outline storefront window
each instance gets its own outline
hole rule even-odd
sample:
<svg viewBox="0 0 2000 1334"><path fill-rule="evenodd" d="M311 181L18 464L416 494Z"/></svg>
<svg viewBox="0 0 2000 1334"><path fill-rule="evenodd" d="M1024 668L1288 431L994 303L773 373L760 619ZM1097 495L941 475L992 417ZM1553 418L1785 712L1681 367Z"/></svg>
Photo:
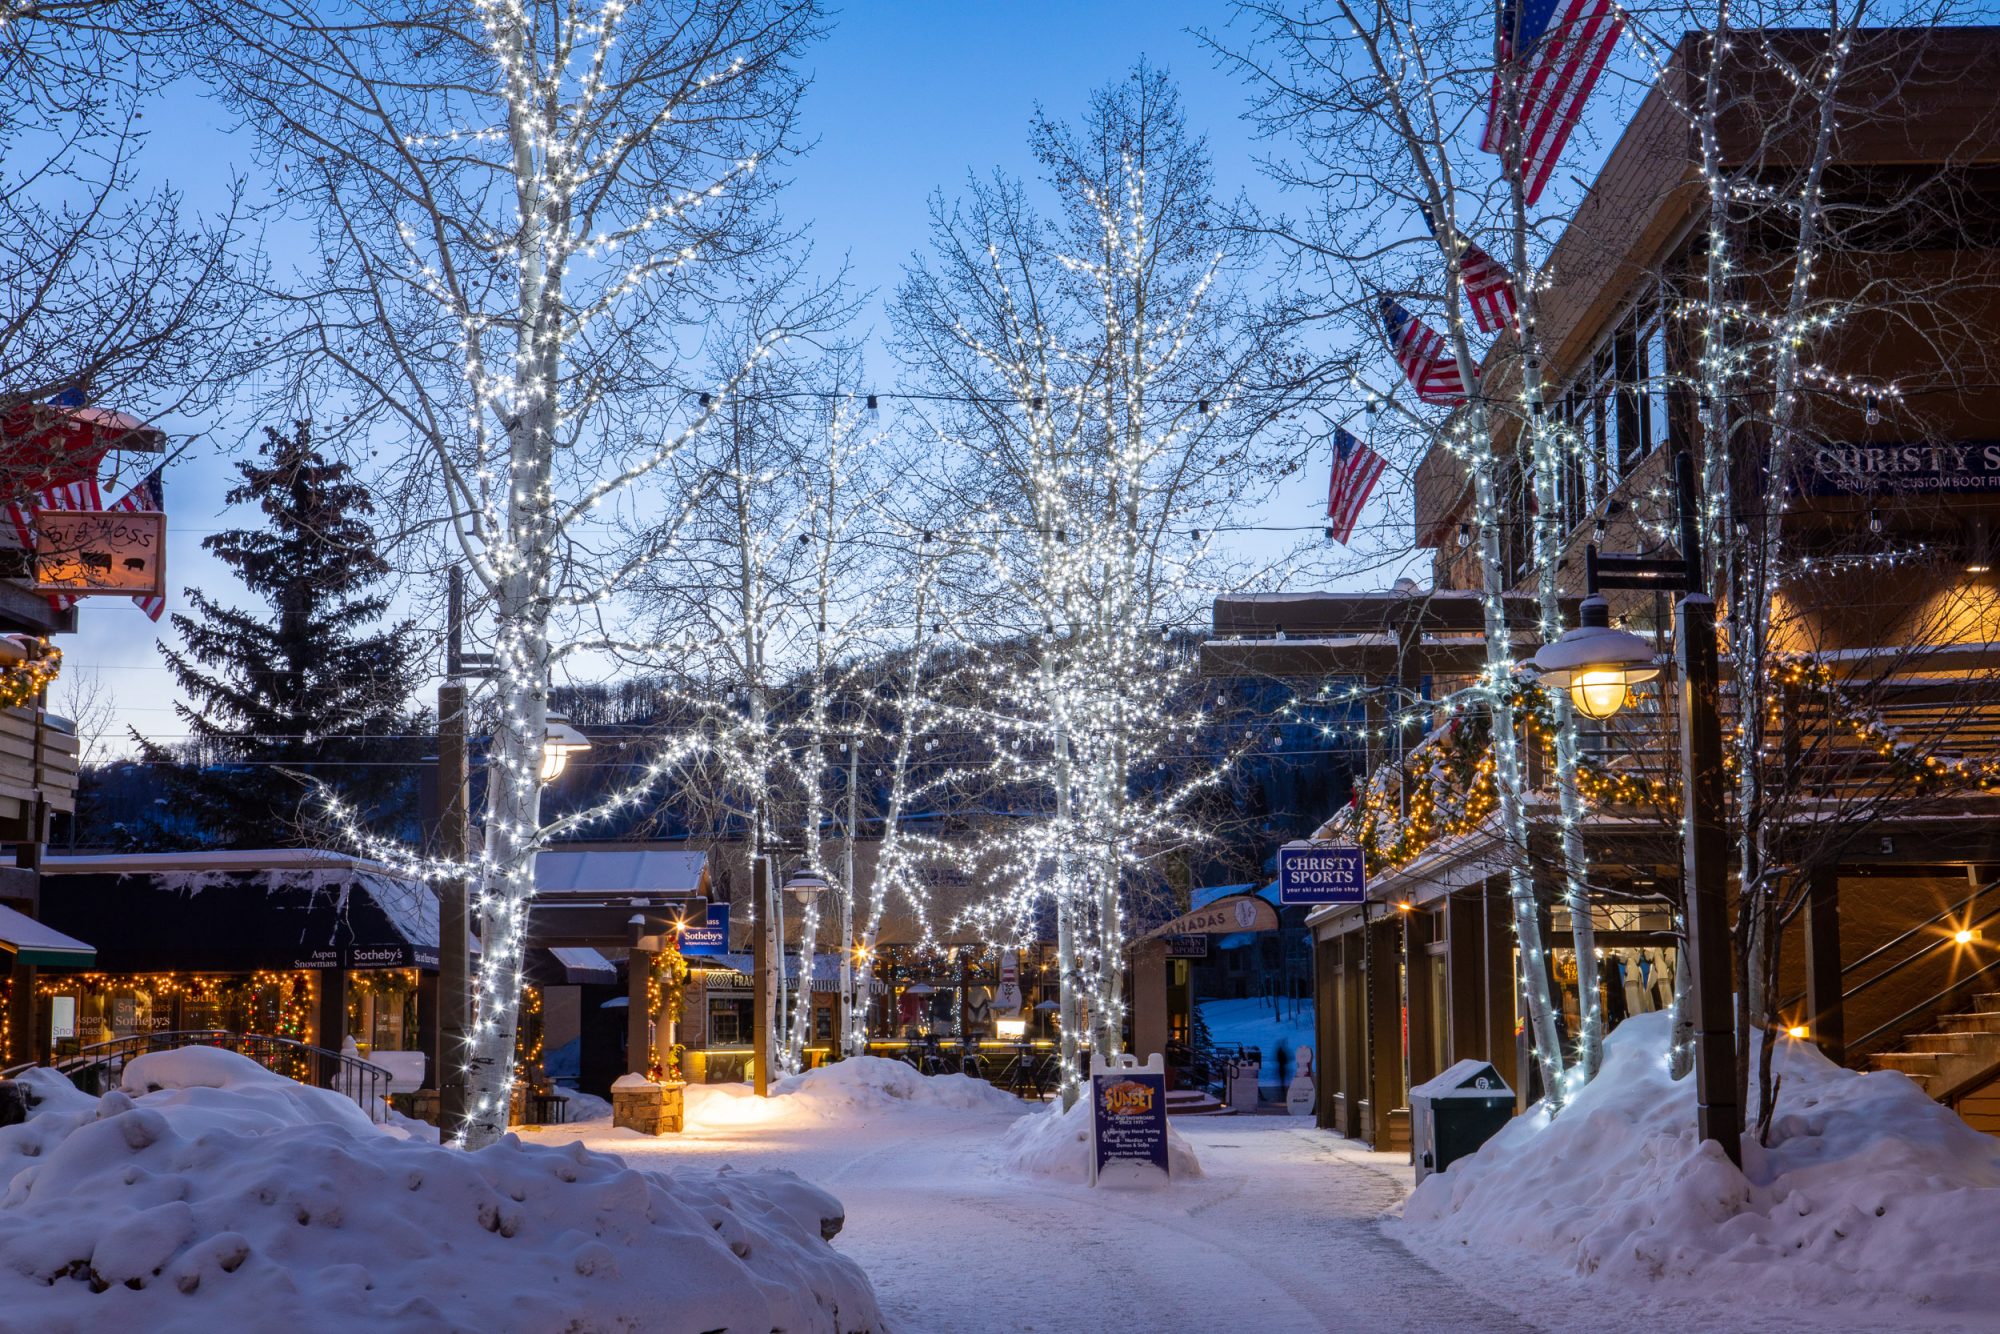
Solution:
<svg viewBox="0 0 2000 1334"><path fill-rule="evenodd" d="M164 973L116 975L88 974L44 977L37 986L51 1047L57 1055L71 1054L87 1046L173 1030L217 1030L271 1035L306 1042L316 994L316 981L310 972L261 972L249 975Z"/></svg>
<svg viewBox="0 0 2000 1334"><path fill-rule="evenodd" d="M418 1048L418 976L415 970L364 970L349 974L347 1030L364 1056L377 1051L406 1051Z"/></svg>
<svg viewBox="0 0 2000 1334"><path fill-rule="evenodd" d="M749 1045L753 1030L753 1000L749 998L732 998L709 999L708 1043L712 1046Z"/></svg>

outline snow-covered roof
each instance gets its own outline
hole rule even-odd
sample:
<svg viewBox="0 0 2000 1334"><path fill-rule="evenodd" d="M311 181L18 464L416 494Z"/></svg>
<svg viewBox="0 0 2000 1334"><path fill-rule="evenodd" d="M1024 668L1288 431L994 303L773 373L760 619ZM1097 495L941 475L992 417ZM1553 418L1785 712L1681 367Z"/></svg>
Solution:
<svg viewBox="0 0 2000 1334"><path fill-rule="evenodd" d="M555 849L542 851L535 862L538 893L691 895L699 892L707 853L659 849Z"/></svg>
<svg viewBox="0 0 2000 1334"><path fill-rule="evenodd" d="M411 879L387 864L314 847L116 854L46 855L39 867L43 874L135 873L209 871L316 870L365 871L392 878Z"/></svg>
<svg viewBox="0 0 2000 1334"><path fill-rule="evenodd" d="M1195 888L1190 892L1189 909L1195 909L1203 907L1223 897L1250 892L1255 887L1250 883L1235 884Z"/></svg>
<svg viewBox="0 0 2000 1334"><path fill-rule="evenodd" d="M596 950L588 947L559 947L550 947L549 952L565 970L567 982L572 984L588 982L607 983L616 982L616 970L614 965Z"/></svg>
<svg viewBox="0 0 2000 1334"><path fill-rule="evenodd" d="M0 907L0 946L14 953L22 963L62 967L89 967L96 959L92 945L60 932L14 909Z"/></svg>

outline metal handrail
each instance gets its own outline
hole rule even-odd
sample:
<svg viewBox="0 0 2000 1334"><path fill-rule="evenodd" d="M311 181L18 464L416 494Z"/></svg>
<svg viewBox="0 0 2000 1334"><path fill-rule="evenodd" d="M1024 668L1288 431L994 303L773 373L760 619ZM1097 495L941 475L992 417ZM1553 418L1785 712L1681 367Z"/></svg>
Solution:
<svg viewBox="0 0 2000 1334"><path fill-rule="evenodd" d="M1840 969L1843 977L1860 969L1915 936L1953 918L1958 913L1973 906L1984 895L2000 889L2000 880L1975 891L1965 899L1939 912L1932 917L1912 927ZM1843 1002L1885 978L1897 973L1952 941L1942 938L1922 948L1841 993ZM1798 992L1783 1000L1779 1008L1787 1009L1805 1000L1805 992Z"/></svg>
<svg viewBox="0 0 2000 1334"><path fill-rule="evenodd" d="M1952 918L1956 914L1975 905L1982 896L2000 887L2000 881L1976 890L1967 898L1909 929L1873 950L1842 970L1844 973L1859 969L1886 951L1935 926ZM1889 976L1949 941L1940 939L1842 993L1843 1000L1850 998L1885 977Z"/></svg>
<svg viewBox="0 0 2000 1334"><path fill-rule="evenodd" d="M194 1046L209 1046L234 1051L281 1075L346 1094L374 1121L385 1121L392 1073L351 1055L282 1037L225 1030L186 1030L149 1033L95 1044L45 1062L23 1064L0 1073L0 1077L11 1077L38 1065L57 1070L85 1093L101 1093L104 1072L121 1067L136 1056ZM292 1070L280 1069L280 1061L292 1066ZM294 1070L309 1076L303 1080Z"/></svg>
<svg viewBox="0 0 2000 1334"><path fill-rule="evenodd" d="M1948 997L1990 972L2000 968L2000 959L1996 959L1952 983L1929 998L1876 1028L1850 1044L1850 1050L1859 1050L1867 1047L1874 1039L1935 1008Z"/></svg>

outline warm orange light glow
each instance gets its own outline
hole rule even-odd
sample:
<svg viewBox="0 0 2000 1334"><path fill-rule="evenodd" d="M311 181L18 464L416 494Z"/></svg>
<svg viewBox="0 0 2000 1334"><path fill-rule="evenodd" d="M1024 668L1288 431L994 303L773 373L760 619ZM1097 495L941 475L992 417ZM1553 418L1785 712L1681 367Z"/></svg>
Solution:
<svg viewBox="0 0 2000 1334"><path fill-rule="evenodd" d="M1802 1024L1796 1024L1789 1027L1785 1030L1787 1037L1803 1040L1809 1036L1809 1030L1807 1026Z"/></svg>
<svg viewBox="0 0 2000 1334"><path fill-rule="evenodd" d="M1978 937L1978 933L1968 929L1962 929L1954 933L1954 942L1962 946L1970 944Z"/></svg>
<svg viewBox="0 0 2000 1334"><path fill-rule="evenodd" d="M1408 912L1412 910L1414 906L1412 902L1408 901L1399 901L1396 905L1398 911L1404 912Z"/></svg>

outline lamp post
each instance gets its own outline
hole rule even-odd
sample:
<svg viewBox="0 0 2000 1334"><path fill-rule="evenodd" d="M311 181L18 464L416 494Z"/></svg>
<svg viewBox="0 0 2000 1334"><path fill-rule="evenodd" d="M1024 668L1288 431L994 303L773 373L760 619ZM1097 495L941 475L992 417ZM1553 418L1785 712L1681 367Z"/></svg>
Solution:
<svg viewBox="0 0 2000 1334"><path fill-rule="evenodd" d="M464 593L462 572L455 566L448 571L445 675L438 692L438 725L439 855L443 861L464 864L471 859L467 701L467 681L492 679L498 666L491 654L463 652ZM468 883L455 877L437 885L439 905L439 1043L437 1079L442 1137L447 1144L457 1141L467 1118L467 1091L464 1062L472 1014ZM545 783L557 780L566 768L571 755L590 749L590 740L559 714L548 716L540 775Z"/></svg>
<svg viewBox="0 0 2000 1334"><path fill-rule="evenodd" d="M786 1048L789 1058L795 1061L801 1060L812 1020L811 1009L811 984L816 942L806 938L802 932L799 982L794 997ZM825 877L812 868L800 868L788 878L783 888L803 906L830 892L831 886Z"/></svg>
<svg viewBox="0 0 2000 1334"><path fill-rule="evenodd" d="M1680 676L1678 699L1682 770L1683 889L1686 948L1683 964L1689 974L1699 1137L1717 1142L1731 1162L1741 1167L1741 1111L1736 1090L1736 1051L1727 908L1727 850L1715 608L1704 587L1692 460L1685 453L1675 459L1682 553L1678 560L1597 553L1594 545L1586 550L1586 593L1578 626L1534 655L1540 683L1568 691L1577 710L1597 720L1612 717L1625 705L1630 685L1657 677L1652 646L1640 636L1611 628L1602 588L1680 591L1675 610L1676 660Z"/></svg>

